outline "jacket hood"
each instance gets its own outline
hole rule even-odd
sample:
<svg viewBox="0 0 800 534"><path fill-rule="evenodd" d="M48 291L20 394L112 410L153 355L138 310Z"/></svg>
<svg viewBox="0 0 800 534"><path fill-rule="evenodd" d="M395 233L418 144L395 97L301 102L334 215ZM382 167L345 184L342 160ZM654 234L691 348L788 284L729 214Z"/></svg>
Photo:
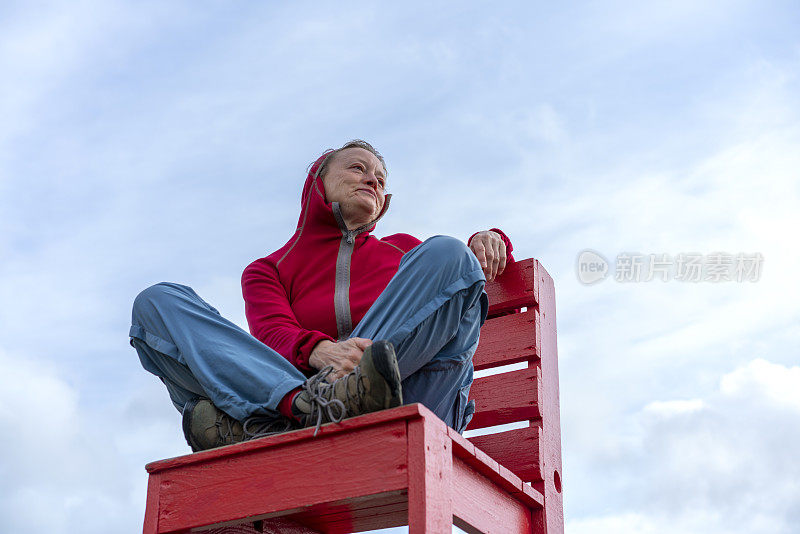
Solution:
<svg viewBox="0 0 800 534"><path fill-rule="evenodd" d="M329 203L326 198L322 180L318 175L321 164L335 151L327 150L311 166L305 181L301 198L301 211L298 221L296 230L301 231L309 226L321 229L328 227L336 231L337 235L346 230L333 209L338 209L337 203ZM357 230L358 234L368 234L373 231L378 221L387 211L390 203L391 195L387 194L381 211L375 219Z"/></svg>

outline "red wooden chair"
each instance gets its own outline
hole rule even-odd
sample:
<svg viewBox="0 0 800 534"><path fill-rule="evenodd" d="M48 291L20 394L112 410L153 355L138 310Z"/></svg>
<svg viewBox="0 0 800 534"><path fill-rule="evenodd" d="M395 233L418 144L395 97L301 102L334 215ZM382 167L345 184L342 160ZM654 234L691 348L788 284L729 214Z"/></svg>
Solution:
<svg viewBox="0 0 800 534"><path fill-rule="evenodd" d="M527 427L464 439L419 403L323 425L315 439L313 429L305 429L148 464L149 479L144 534L204 531L235 533L274 532L354 532L407 524L411 533L450 533L453 523L468 532L563 534L560 433L554 287L552 279L536 260L529 259L509 265L503 275L487 286L491 307L474 362L477 370L527 361L526 368L475 379L471 394L478 406L470 430L525 420ZM528 308L520 313L506 313L519 308Z"/></svg>

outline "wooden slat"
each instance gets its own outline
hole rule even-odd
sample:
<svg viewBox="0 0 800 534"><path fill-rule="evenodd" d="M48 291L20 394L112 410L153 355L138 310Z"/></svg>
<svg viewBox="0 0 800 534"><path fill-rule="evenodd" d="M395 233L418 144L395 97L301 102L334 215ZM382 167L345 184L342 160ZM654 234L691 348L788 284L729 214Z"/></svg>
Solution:
<svg viewBox="0 0 800 534"><path fill-rule="evenodd" d="M423 410L428 411L421 405L415 404L401 406L390 410L384 410L346 419L339 423L332 423L323 425L315 437L315 428L308 428L270 436L237 444L171 458L160 460L147 464L146 469L151 474L167 470L194 465L203 466L216 459L229 458L236 455L243 455L259 450L272 448L280 446L290 446L303 441L320 441L323 437L330 438L337 434L360 430L394 421L403 421L407 419L420 417Z"/></svg>
<svg viewBox="0 0 800 534"><path fill-rule="evenodd" d="M563 508L563 499L561 491L561 471L562 467L559 398L559 388L555 292L553 280L544 268L537 264L537 285L539 293L538 319L537 323L540 339L540 362L543 381L541 391L542 402L541 406L543 426L541 443L543 474L543 481L534 485L545 497L546 506L541 520L546 526L546 533L551 534L560 534L564 533Z"/></svg>
<svg viewBox="0 0 800 534"><path fill-rule="evenodd" d="M538 424L530 427L487 435L467 438L472 444L492 457L500 464L507 468L524 481L529 482L534 482L542 480L540 460L541 429Z"/></svg>
<svg viewBox="0 0 800 534"><path fill-rule="evenodd" d="M320 531L309 528L292 520L283 518L259 522L257 528L250 522L244 524L232 526L215 527L207 530L203 530L204 534L306 534L320 534Z"/></svg>
<svg viewBox="0 0 800 534"><path fill-rule="evenodd" d="M408 521L408 492L404 490L361 498L349 499L343 503L326 504L320 505L291 516L295 520L305 525L326 533L347 533L405 525Z"/></svg>
<svg viewBox="0 0 800 534"><path fill-rule="evenodd" d="M522 479L481 450L473 445L472 443L452 429L448 428L448 436L452 439L454 457L458 457L468 465L506 491L513 495L525 505L532 509L541 509L545 498L537 491L533 490L530 486L523 483Z"/></svg>
<svg viewBox="0 0 800 534"><path fill-rule="evenodd" d="M532 259L526 259L508 265L502 275L492 282L486 283L486 289L489 299L489 317L493 316L522 307L530 307L536 305L536 261Z"/></svg>
<svg viewBox="0 0 800 534"><path fill-rule="evenodd" d="M482 532L488 534L505 534L515 532L532 532L531 510L510 493L500 488L460 458L453 458L452 500L454 524L467 532Z"/></svg>
<svg viewBox="0 0 800 534"><path fill-rule="evenodd" d="M191 465L161 471L161 489L158 509L159 531L168 532L199 527L249 517L255 519L276 512L361 496L403 489L408 483L405 420L386 424L315 439L238 454L232 446L233 453L226 456L209 458L199 467ZM370 469L355 469L352 461L343 460L342 451L346 451L349 459L357 458L359 464L368 465Z"/></svg>
<svg viewBox="0 0 800 534"><path fill-rule="evenodd" d="M345 520L339 521L326 521L320 531L329 534L347 534L369 530L375 530L402 526L408 524L408 506L406 501L402 503L390 506L358 510L350 517Z"/></svg>
<svg viewBox="0 0 800 534"><path fill-rule="evenodd" d="M306 509L301 512L274 518L268 518L255 522L256 528L251 520L236 526L215 527L202 532L210 534L259 534L263 532L267 534L311 534L316 533L341 534L399 526L407 524L408 507L407 500L407 491L396 491L367 497L350 499L339 503L327 503Z"/></svg>
<svg viewBox="0 0 800 534"><path fill-rule="evenodd" d="M160 474L156 473L149 476L148 480L148 484L143 534L156 534L159 532L158 527L159 498L159 492L161 484L161 479Z"/></svg>
<svg viewBox="0 0 800 534"><path fill-rule="evenodd" d="M540 418L539 406L541 402L539 385L541 378L541 373L538 366L532 366L522 370L499 374L477 379L472 385L470 392L470 398L476 400L476 411L468 429L474 429L519 421Z"/></svg>
<svg viewBox="0 0 800 534"><path fill-rule="evenodd" d="M535 330L536 311L532 309L525 312L508 315L488 320L481 329L479 346L472 360L476 370L502 365L538 359Z"/></svg>
<svg viewBox="0 0 800 534"><path fill-rule="evenodd" d="M447 427L438 417L432 416L410 421L407 427L408 451L408 510L409 534L450 534L452 530L452 503L450 493L453 455L452 454L452 441L447 434Z"/></svg>

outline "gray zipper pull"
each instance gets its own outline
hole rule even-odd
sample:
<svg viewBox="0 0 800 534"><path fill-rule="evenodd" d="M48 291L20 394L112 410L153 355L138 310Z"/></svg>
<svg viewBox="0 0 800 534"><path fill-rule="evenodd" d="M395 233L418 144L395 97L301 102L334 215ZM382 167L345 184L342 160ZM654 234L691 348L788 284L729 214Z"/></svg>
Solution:
<svg viewBox="0 0 800 534"><path fill-rule="evenodd" d="M349 232L347 232L346 236L346 240L348 244L352 245L354 242L355 238L353 233Z"/></svg>

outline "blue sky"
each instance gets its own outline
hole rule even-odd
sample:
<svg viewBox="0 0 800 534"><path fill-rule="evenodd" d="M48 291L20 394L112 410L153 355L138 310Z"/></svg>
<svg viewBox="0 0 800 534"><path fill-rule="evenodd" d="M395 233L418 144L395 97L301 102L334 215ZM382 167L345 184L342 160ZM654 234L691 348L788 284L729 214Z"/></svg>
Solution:
<svg viewBox="0 0 800 534"><path fill-rule="evenodd" d="M230 319L245 325L238 278L245 265L283 245L295 226L305 168L322 151L358 136L372 142L386 157L393 203L377 232L466 237L478 229L500 226L513 240L517 257L538 257L555 279L558 305L566 522L569 533L789 533L800 518L799 466L794 447L800 437L800 327L797 232L800 227L800 11L793 2L532 3L440 3L80 2L4 3L0 11L0 422L11 435L0 446L0 531L7 532L139 532L143 515L146 461L187 452L175 411L158 381L143 371L127 341L131 301L140 290L162 279L189 284ZM612 259L619 253L762 253L763 274L757 283L578 283L575 257L588 247Z"/></svg>

